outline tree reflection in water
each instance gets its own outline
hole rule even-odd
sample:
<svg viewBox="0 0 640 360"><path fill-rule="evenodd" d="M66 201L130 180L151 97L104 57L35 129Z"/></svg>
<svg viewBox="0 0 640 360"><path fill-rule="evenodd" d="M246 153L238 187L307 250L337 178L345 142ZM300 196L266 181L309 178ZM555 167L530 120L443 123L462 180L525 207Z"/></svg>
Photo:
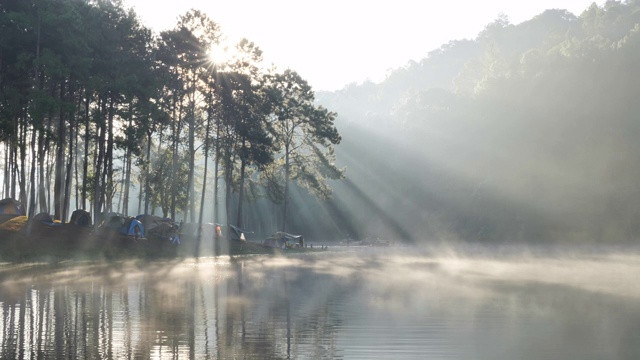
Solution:
<svg viewBox="0 0 640 360"><path fill-rule="evenodd" d="M640 345L637 338L640 328L640 289L636 280L640 267L640 256L627 252L620 254L509 254L496 256L492 251L470 256L449 252L436 255L411 249L359 250L292 257L253 256L233 259L226 257L150 262L129 261L102 263L73 261L54 264L0 264L0 359L47 359L70 358L97 359L274 359L301 358L390 359L438 358L461 359L639 359Z"/></svg>
<svg viewBox="0 0 640 360"><path fill-rule="evenodd" d="M252 259L209 258L196 260L151 263L137 262L3 265L0 271L0 306L2 321L0 350L2 359L58 358L114 359L127 358L289 358L297 333L307 337L317 332L322 338L306 342L318 345L314 352L330 356L324 348L324 343L339 319L331 318L326 306L321 306L292 320L290 307L311 297L338 295L295 291L293 295L307 298L290 301L289 287L308 289L308 277L298 268L294 277L290 267L270 266ZM246 261L252 262L251 270L246 269ZM314 281L319 284L323 280L315 276Z"/></svg>

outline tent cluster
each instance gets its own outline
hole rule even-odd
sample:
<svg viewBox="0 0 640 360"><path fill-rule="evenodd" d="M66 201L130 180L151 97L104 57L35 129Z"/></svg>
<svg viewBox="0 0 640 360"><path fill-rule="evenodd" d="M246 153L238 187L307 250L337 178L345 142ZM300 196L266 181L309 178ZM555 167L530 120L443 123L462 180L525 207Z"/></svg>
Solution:
<svg viewBox="0 0 640 360"><path fill-rule="evenodd" d="M180 228L173 220L152 215L143 214L135 217L127 217L120 214L111 212L100 214L97 223L98 228L102 231L108 231L115 232L121 235L137 238L143 238L149 236L153 236L161 240L167 240L173 243L179 243L179 236Z"/></svg>
<svg viewBox="0 0 640 360"><path fill-rule="evenodd" d="M100 213L96 218L96 230L99 232L108 232L138 238L143 238L148 235L152 235L163 240L168 240L174 243L179 243L179 238L180 226L176 224L173 220L152 215L139 215L136 217L127 217L114 212ZM86 228L91 228L93 224L91 214L84 210L77 210L72 213L70 220L67 224L62 224L58 221L54 220L50 214L43 212L29 218L27 222L27 234L45 230L55 227L60 227L68 225L76 226ZM0 223L11 219L18 216L25 216L25 211L23 205L17 200L7 198L0 201Z"/></svg>
<svg viewBox="0 0 640 360"><path fill-rule="evenodd" d="M45 212L39 213L29 218L26 225L26 232L28 236L36 233L41 233L44 231L59 229L65 227L67 231L69 226L83 228L90 228L92 224L90 214L84 210L77 210L72 213L70 221L66 224L63 224L53 219L51 215Z"/></svg>

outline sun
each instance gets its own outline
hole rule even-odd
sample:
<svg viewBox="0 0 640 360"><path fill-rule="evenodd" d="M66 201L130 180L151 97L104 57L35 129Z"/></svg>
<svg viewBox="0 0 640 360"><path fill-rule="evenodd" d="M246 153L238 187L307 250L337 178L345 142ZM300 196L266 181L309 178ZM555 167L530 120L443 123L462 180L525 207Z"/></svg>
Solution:
<svg viewBox="0 0 640 360"><path fill-rule="evenodd" d="M213 65L219 67L228 65L234 61L238 56L237 52L234 47L227 45L216 44L211 47L207 53L209 62Z"/></svg>

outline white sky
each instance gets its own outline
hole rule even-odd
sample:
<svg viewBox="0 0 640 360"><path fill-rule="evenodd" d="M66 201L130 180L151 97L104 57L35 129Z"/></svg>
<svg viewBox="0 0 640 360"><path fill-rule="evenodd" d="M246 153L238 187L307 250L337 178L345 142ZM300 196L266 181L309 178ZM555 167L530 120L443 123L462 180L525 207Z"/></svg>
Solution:
<svg viewBox="0 0 640 360"><path fill-rule="evenodd" d="M473 40L483 28L503 13L509 17L511 23L516 24L529 19L547 9L556 8L566 9L579 16L594 0L499 0L489 1L467 0L325 0L321 1L299 0L180 0L168 2L153 0L123 0L125 5L132 6L145 24L157 32L174 27L178 16L193 8L205 12L210 18L221 26L222 32L232 39L245 37L262 49L266 64L274 63L279 69L291 68L296 71L312 85L315 90L337 90L350 83L367 80L378 81L383 80L388 70L400 67L412 60L421 60L429 52L452 40L468 38ZM594 1L601 5L604 0Z"/></svg>

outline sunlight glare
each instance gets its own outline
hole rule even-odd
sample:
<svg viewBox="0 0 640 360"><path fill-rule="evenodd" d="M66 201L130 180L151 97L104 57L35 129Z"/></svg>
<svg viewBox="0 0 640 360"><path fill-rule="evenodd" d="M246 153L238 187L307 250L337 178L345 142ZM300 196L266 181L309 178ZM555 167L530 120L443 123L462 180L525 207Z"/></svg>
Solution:
<svg viewBox="0 0 640 360"><path fill-rule="evenodd" d="M233 47L227 45L223 46L222 45L218 45L212 47L208 52L209 61L213 64L218 66L228 64L232 62L237 56L236 52Z"/></svg>

